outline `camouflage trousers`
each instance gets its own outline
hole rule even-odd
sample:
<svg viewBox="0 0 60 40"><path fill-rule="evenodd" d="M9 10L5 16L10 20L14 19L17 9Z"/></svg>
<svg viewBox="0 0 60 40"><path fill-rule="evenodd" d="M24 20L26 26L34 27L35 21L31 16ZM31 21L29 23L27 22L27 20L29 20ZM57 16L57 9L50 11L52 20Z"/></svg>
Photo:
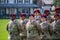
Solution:
<svg viewBox="0 0 60 40"><path fill-rule="evenodd" d="M49 33L50 32L44 31L40 33L40 38L39 36L40 40L46 40L49 39L47 40L51 39L51 37Z"/></svg>
<svg viewBox="0 0 60 40"><path fill-rule="evenodd" d="M60 31L55 30L54 33L54 35L53 35L55 39L60 39Z"/></svg>
<svg viewBox="0 0 60 40"><path fill-rule="evenodd" d="M44 34L41 34L40 38L42 39L40 40L60 40L60 33L57 31L52 31L50 34L49 32L47 33L44 32Z"/></svg>
<svg viewBox="0 0 60 40"><path fill-rule="evenodd" d="M20 40L20 36L18 35L9 35L8 40Z"/></svg>
<svg viewBox="0 0 60 40"><path fill-rule="evenodd" d="M27 37L25 36L20 36L20 40L27 40Z"/></svg>
<svg viewBox="0 0 60 40"><path fill-rule="evenodd" d="M20 40L27 40L27 35L20 33Z"/></svg>
<svg viewBox="0 0 60 40"><path fill-rule="evenodd" d="M40 36L35 36L37 37L32 37L26 39L28 40L40 40L39 37Z"/></svg>

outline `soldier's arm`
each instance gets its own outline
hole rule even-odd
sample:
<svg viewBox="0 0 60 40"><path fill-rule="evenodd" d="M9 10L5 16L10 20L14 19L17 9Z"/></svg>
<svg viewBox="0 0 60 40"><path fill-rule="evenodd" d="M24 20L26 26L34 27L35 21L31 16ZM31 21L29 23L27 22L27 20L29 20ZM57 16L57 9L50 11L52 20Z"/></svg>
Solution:
<svg viewBox="0 0 60 40"><path fill-rule="evenodd" d="M26 25L26 29L27 31L30 25L30 23L28 21Z"/></svg>
<svg viewBox="0 0 60 40"><path fill-rule="evenodd" d="M35 26L38 33L39 36L41 32L40 25L37 23L35 23Z"/></svg>
<svg viewBox="0 0 60 40"><path fill-rule="evenodd" d="M19 23L18 24L18 31L21 32L23 31L22 25Z"/></svg>

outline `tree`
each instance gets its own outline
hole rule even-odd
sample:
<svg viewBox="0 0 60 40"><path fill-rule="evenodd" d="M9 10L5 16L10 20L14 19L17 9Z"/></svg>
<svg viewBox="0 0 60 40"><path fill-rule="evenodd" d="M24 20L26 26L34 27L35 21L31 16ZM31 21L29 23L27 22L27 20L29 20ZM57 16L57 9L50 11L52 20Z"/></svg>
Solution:
<svg viewBox="0 0 60 40"><path fill-rule="evenodd" d="M42 6L42 0L33 0L33 3L39 6Z"/></svg>
<svg viewBox="0 0 60 40"><path fill-rule="evenodd" d="M54 0L54 4L57 8L57 6L60 7L60 0Z"/></svg>
<svg viewBox="0 0 60 40"><path fill-rule="evenodd" d="M33 3L36 4L37 4L37 0L33 0Z"/></svg>

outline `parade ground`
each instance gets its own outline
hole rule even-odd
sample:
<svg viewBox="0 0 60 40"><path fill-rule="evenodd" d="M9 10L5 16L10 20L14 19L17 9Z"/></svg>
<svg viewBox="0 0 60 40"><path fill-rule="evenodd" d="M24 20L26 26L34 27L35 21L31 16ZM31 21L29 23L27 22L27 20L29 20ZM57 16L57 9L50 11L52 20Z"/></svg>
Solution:
<svg viewBox="0 0 60 40"><path fill-rule="evenodd" d="M6 26L9 20L7 19L0 19L0 40L8 40L8 32L6 30Z"/></svg>

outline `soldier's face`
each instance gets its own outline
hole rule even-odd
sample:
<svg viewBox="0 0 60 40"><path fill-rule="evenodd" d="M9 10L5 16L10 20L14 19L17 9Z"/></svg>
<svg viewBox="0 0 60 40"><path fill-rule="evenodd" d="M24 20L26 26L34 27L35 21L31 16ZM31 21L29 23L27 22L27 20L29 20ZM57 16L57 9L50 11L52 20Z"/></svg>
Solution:
<svg viewBox="0 0 60 40"><path fill-rule="evenodd" d="M25 16L22 16L21 19L24 20L25 18Z"/></svg>
<svg viewBox="0 0 60 40"><path fill-rule="evenodd" d="M48 15L49 15L49 12L45 13Z"/></svg>
<svg viewBox="0 0 60 40"><path fill-rule="evenodd" d="M11 21L12 20L16 19L16 16L12 16L14 17L11 17Z"/></svg>
<svg viewBox="0 0 60 40"><path fill-rule="evenodd" d="M42 22L48 20L46 18L42 17L41 20Z"/></svg>
<svg viewBox="0 0 60 40"><path fill-rule="evenodd" d="M57 16L56 15L55 20L58 20L60 18Z"/></svg>
<svg viewBox="0 0 60 40"><path fill-rule="evenodd" d="M35 18L32 16L30 16L29 19L32 20Z"/></svg>
<svg viewBox="0 0 60 40"><path fill-rule="evenodd" d="M39 16L41 14L37 12L36 11L34 15L37 16Z"/></svg>

